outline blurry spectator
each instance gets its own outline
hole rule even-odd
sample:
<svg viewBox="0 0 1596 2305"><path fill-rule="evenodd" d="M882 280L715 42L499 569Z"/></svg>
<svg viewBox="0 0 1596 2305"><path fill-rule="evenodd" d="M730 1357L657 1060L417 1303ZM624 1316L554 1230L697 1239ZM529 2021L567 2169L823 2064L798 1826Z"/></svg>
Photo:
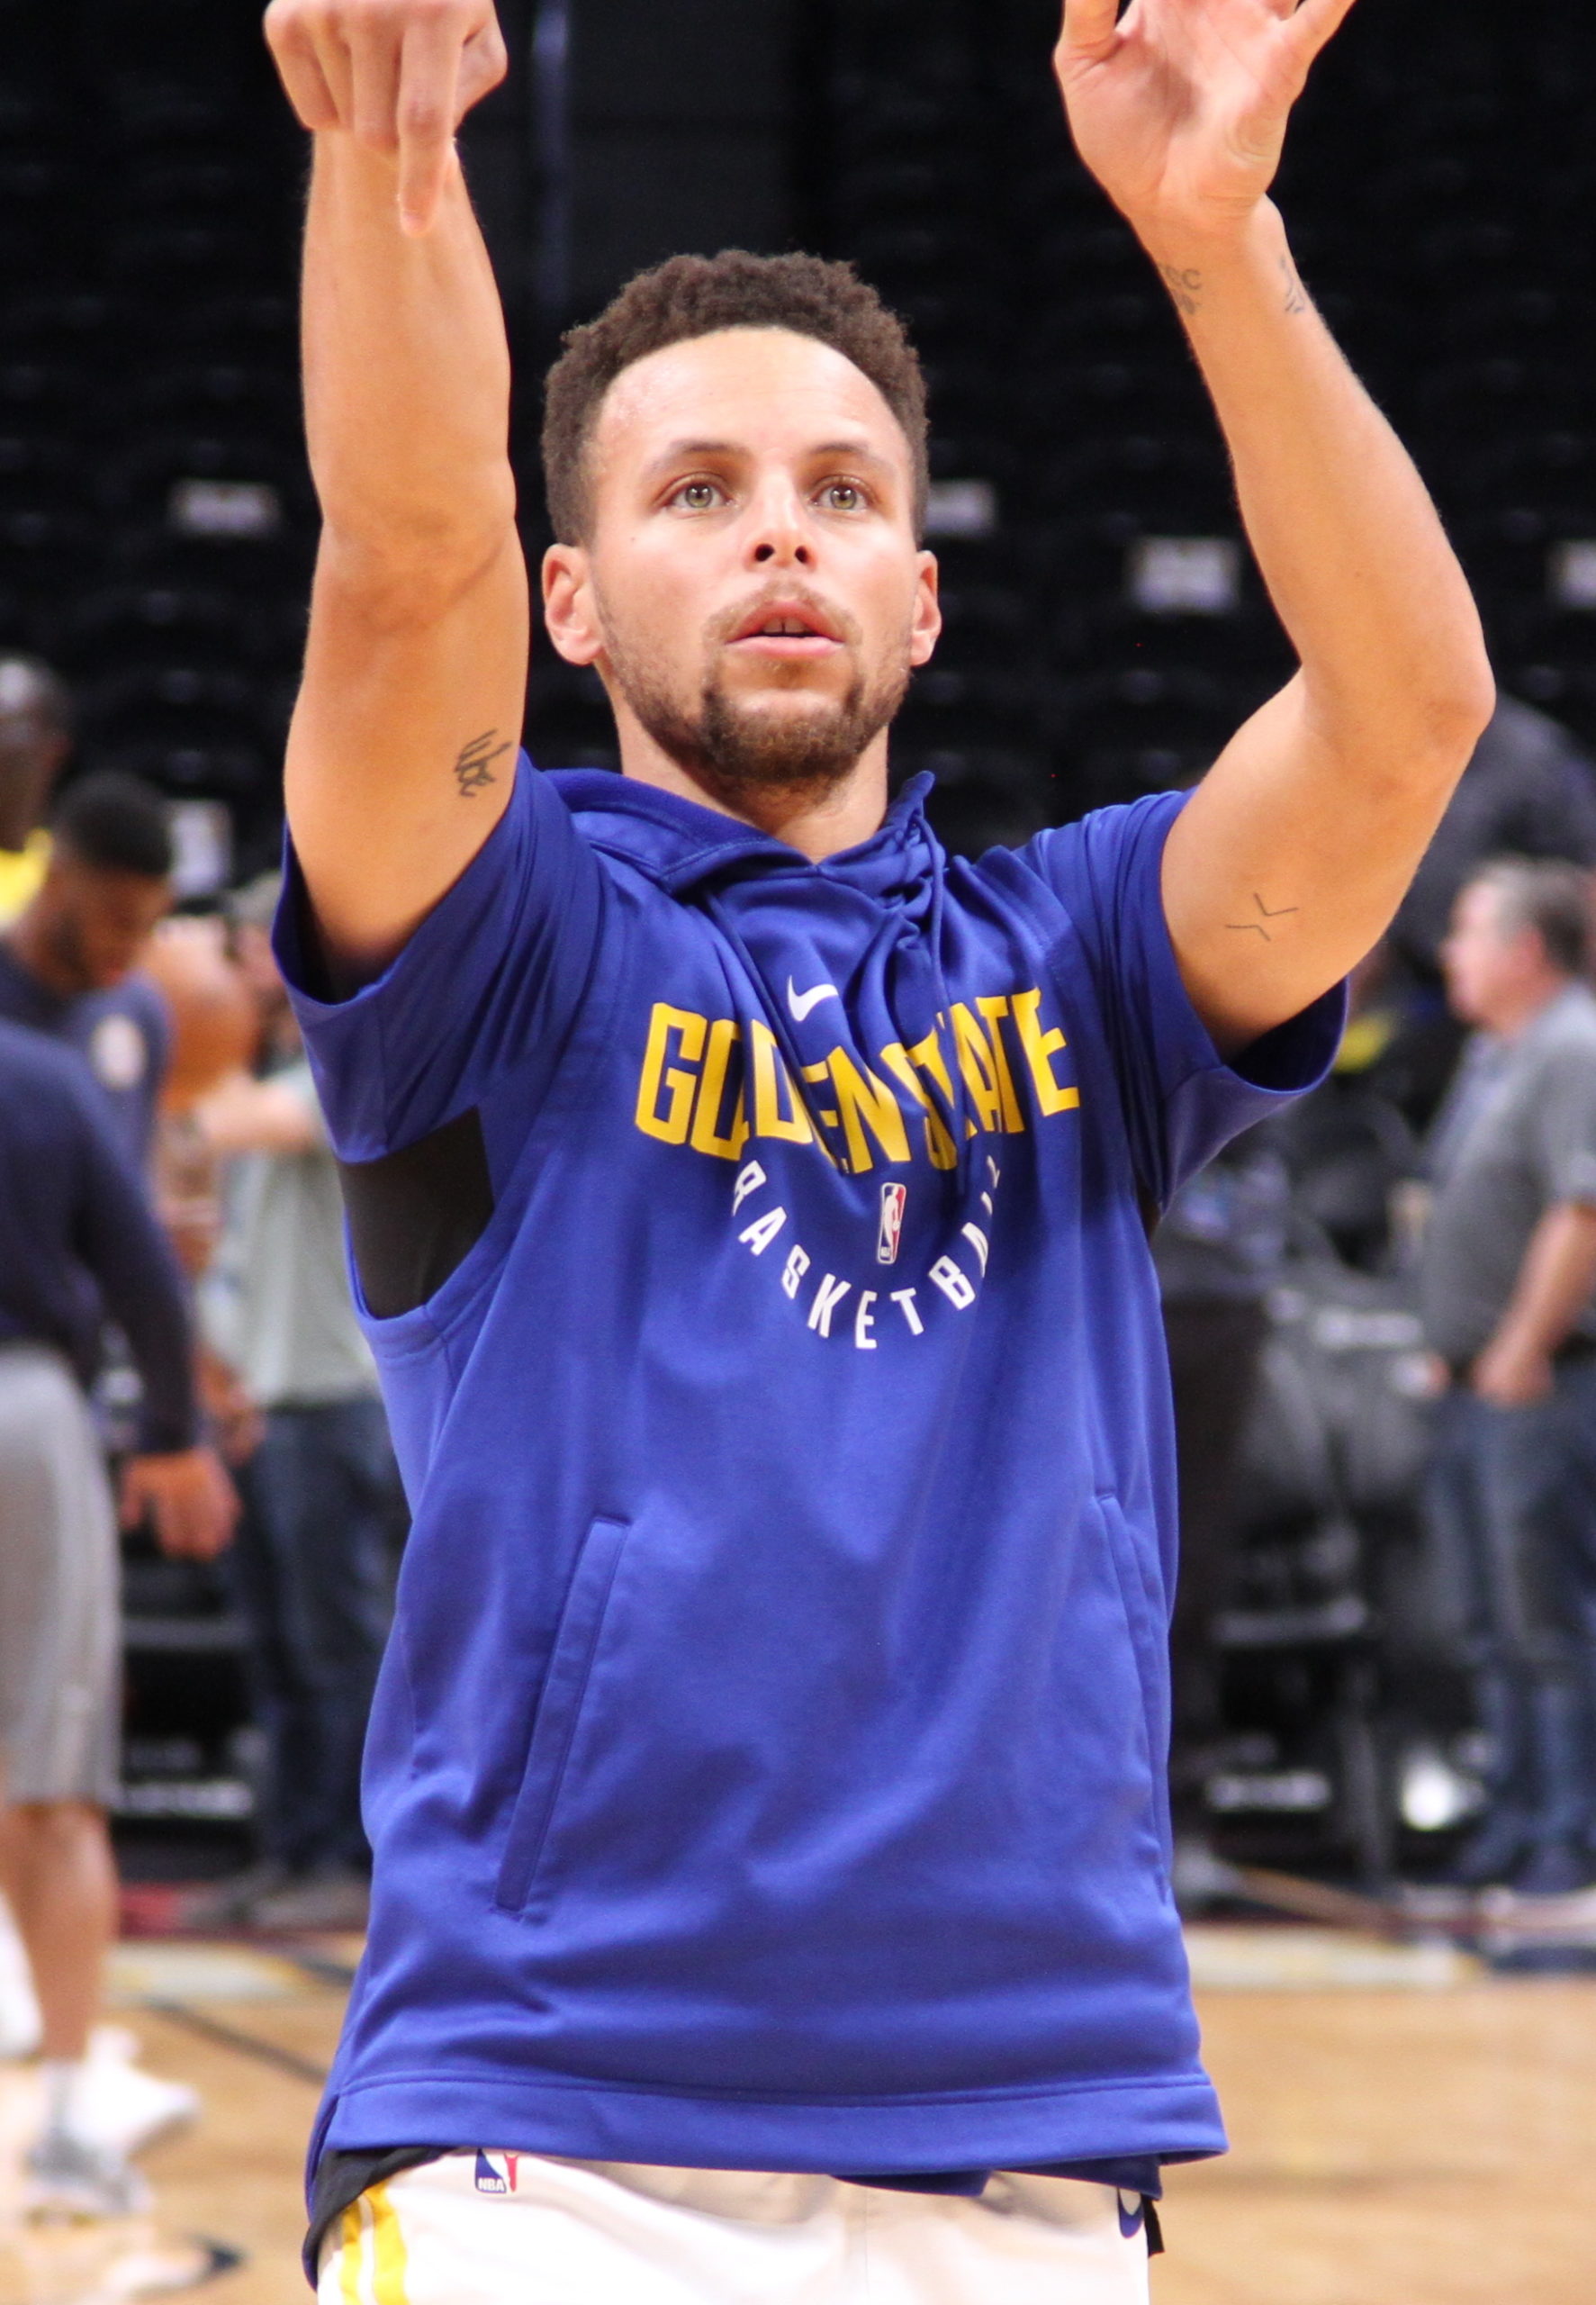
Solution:
<svg viewBox="0 0 1596 2305"><path fill-rule="evenodd" d="M347 1277L341 1194L311 1078L271 951L267 928L279 882L270 874L235 900L235 949L261 1005L262 1076L236 1075L196 1107L197 1123L212 1151L231 1157L222 1243L205 1295L208 1332L264 1417L264 1436L240 1477L248 1507L234 1560L267 1752L261 1865L205 1902L214 1919L246 1919L264 1927L356 1927L365 1923L368 1854L359 1816L359 1770L366 1719L386 1627L400 1494L373 1361L356 1319Z"/></svg>
<svg viewBox="0 0 1596 2305"><path fill-rule="evenodd" d="M142 1167L150 1151L160 1086L170 1050L170 1024L163 997L137 967L152 932L171 905L172 845L165 808L155 790L131 777L110 772L85 777L68 790L54 814L50 853L38 890L0 942L0 1017L67 1041L85 1056L108 1101L124 1149Z"/></svg>
<svg viewBox="0 0 1596 2305"><path fill-rule="evenodd" d="M185 1274L197 1282L212 1264L221 1236L221 1162L196 1124L195 1107L221 1081L253 1062L261 1036L257 1005L243 972L229 951L227 925L221 916L210 915L164 921L147 948L142 967L166 1000L171 1024L171 1055L162 1086L152 1176L159 1215ZM254 1452L262 1431L259 1415L235 1372L202 1335L196 1348L196 1375L207 1424L229 1465L238 1466Z"/></svg>
<svg viewBox="0 0 1596 2305"><path fill-rule="evenodd" d="M1480 1716L1495 1746L1488 1811L1456 1868L1465 1885L1506 1881L1527 1894L1568 1892L1596 1878L1596 998L1579 979L1589 953L1588 877L1568 865L1510 859L1479 872L1463 888L1441 954L1453 1008L1476 1031L1431 1141L1434 1197L1419 1269L1427 1336L1452 1372L1427 1500L1432 1528L1464 1607Z"/></svg>
<svg viewBox="0 0 1596 2305"><path fill-rule="evenodd" d="M165 1001L171 1031L170 1056L162 1082L153 1176L160 1213L185 1270L196 1280L211 1265L220 1234L219 1162L202 1138L194 1117L196 1104L222 1080L252 1063L259 1041L259 1017L250 988L227 949L227 924L217 915L166 920L146 948L140 972L149 978Z"/></svg>
<svg viewBox="0 0 1596 2305"><path fill-rule="evenodd" d="M1402 952L1428 973L1440 965L1440 949L1458 892L1480 865L1505 854L1596 865L1596 767L1571 733L1554 719L1511 698L1502 696L1398 914L1393 935Z"/></svg>
<svg viewBox="0 0 1596 2305"><path fill-rule="evenodd" d="M252 1062L261 1036L257 1005L245 974L230 953L228 924L220 915L211 914L163 920L140 959L140 973L150 978L165 999L171 1024L171 1053L162 1086L161 1106L169 1115L185 1116L210 1089Z"/></svg>
<svg viewBox="0 0 1596 2305"><path fill-rule="evenodd" d="M0 925L12 920L32 900L43 879L51 843L41 826L50 791L70 748L71 707L64 684L47 665L30 656L0 654Z"/></svg>
<svg viewBox="0 0 1596 2305"><path fill-rule="evenodd" d="M7 1890L24 1938L42 2020L45 2127L28 2161L28 2201L36 2210L97 2217L123 2214L142 2199L141 2183L107 2138L106 2107L95 2099L105 2072L86 2056L118 1899L105 1812L117 1790L120 1676L116 1513L87 1399L107 1310L122 1325L145 1386L142 1445L122 1467L122 1518L131 1525L149 1514L166 1551L208 1559L226 1542L236 1502L218 1460L197 1442L185 1284L109 1116L77 1058L34 1033L0 1023L0 1725L5 1807L0 1849ZM193 2096L143 2078L145 2091L165 2098L164 2117L193 2110Z"/></svg>
<svg viewBox="0 0 1596 2305"><path fill-rule="evenodd" d="M1213 1619L1226 1597L1231 1563L1237 1460L1268 1324L1265 1299L1285 1258L1288 1209L1288 1179L1277 1155L1255 1135L1237 1141L1177 1194L1154 1239L1172 1378L1177 1454L1180 1559L1171 1634L1172 1670L1171 1800L1177 1839L1176 1886L1184 1906L1201 1903L1215 1870L1207 1849L1206 1781L1215 1767L1223 1726L1220 1660L1213 1645Z"/></svg>

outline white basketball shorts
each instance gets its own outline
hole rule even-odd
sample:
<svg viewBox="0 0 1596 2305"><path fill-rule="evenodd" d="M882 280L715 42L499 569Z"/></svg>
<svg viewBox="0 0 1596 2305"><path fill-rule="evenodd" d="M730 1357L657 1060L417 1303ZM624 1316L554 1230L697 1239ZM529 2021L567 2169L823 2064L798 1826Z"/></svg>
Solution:
<svg viewBox="0 0 1596 2305"><path fill-rule="evenodd" d="M318 2305L1148 2305L1148 2252L1140 2200L1101 2185L1038 2175L995 2174L980 2200L890 2192L818 2175L692 2170L465 2151L375 2184L333 2228L322 2250Z"/></svg>

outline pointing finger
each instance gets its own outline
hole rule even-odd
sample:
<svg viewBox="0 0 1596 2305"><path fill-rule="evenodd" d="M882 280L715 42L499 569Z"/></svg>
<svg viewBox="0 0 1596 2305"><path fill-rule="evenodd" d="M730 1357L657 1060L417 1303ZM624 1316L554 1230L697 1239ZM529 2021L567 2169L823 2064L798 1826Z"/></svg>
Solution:
<svg viewBox="0 0 1596 2305"><path fill-rule="evenodd" d="M434 220L451 158L453 135L458 120L457 86L463 45L457 18L442 13L412 22L405 32L397 108L400 156L399 202L402 227L410 233L426 232Z"/></svg>

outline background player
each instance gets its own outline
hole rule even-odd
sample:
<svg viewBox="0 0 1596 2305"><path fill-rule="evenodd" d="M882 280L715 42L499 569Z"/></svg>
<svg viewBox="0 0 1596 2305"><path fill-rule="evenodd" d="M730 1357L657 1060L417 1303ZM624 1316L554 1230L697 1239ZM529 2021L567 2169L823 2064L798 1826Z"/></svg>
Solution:
<svg viewBox="0 0 1596 2305"><path fill-rule="evenodd" d="M117 1791L120 1692L117 1517L86 1393L100 1357L102 1309L120 1322L144 1387L143 1449L122 1466L120 1506L129 1526L150 1514L164 1550L208 1559L226 1542L235 1508L230 1485L212 1452L198 1443L185 1287L140 1183L78 1058L37 1034L0 1022L0 1869L26 1945L42 2020L46 2124L29 2160L29 2203L38 2211L121 2215L143 2199L139 2179L103 2140L104 2119L84 2062L100 2000L103 1960L116 1923L116 1882L105 1813Z"/></svg>
<svg viewBox="0 0 1596 2305"><path fill-rule="evenodd" d="M78 1051L97 1080L129 1157L140 1167L149 1161L171 1042L170 1018L161 994L140 968L153 931L172 908L172 844L165 804L152 787L118 772L99 772L82 779L66 791L51 819L50 852L37 890L0 942L0 1017L60 1039Z"/></svg>

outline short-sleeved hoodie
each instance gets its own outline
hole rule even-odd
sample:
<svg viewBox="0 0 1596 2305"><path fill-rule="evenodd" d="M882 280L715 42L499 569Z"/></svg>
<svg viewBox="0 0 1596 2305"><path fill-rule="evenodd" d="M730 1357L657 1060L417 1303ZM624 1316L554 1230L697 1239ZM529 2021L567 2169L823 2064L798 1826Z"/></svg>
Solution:
<svg viewBox="0 0 1596 2305"><path fill-rule="evenodd" d="M506 817L382 979L341 1004L314 998L292 885L278 938L338 1151L368 1198L396 1152L412 1180L430 1144L476 1162L482 1215L453 1270L411 1308L368 1321L415 1519L366 1753L365 1806L375 1858L371 1930L318 2132L317 2146L472 2145L650 2164L906 2172L1215 2151L1222 2146L1168 1877L1166 1637L1175 1547L1172 1418L1146 1216L1234 1132L1321 1074L1339 1040L1339 994L1225 1065L1184 991L1163 920L1159 858L1180 800L1163 795L968 863L943 856L911 783L872 839L818 863L712 809L601 772L539 774L523 762Z"/></svg>

